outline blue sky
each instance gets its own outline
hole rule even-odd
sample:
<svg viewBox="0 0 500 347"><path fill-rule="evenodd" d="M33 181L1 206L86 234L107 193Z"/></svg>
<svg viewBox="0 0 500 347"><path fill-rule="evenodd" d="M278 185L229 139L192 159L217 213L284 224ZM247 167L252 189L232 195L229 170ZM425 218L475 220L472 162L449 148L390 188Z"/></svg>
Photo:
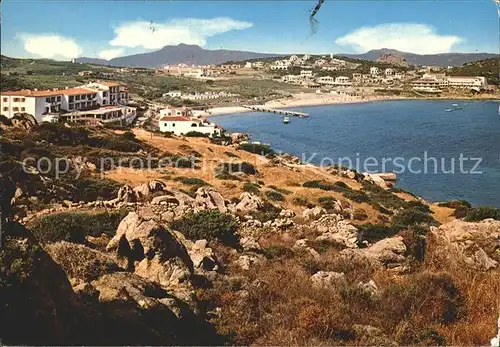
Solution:
<svg viewBox="0 0 500 347"><path fill-rule="evenodd" d="M317 16L316 33L312 32L309 17L310 10L315 6L316 1L153 1L37 1L3 0L2 5L2 54L21 57L43 57L61 59L83 56L111 58L117 56L156 50L168 44L186 43L199 45L209 49L232 49L279 53L356 53L378 48L391 48L418 53L473 52L499 52L499 31L496 7L492 0L420 1L404 0L394 1L348 1L326 0Z"/></svg>

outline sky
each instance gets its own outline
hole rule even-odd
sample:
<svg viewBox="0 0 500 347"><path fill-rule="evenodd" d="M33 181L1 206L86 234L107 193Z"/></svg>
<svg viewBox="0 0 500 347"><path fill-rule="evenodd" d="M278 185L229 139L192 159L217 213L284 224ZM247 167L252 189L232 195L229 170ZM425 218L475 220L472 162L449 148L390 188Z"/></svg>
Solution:
<svg viewBox="0 0 500 347"><path fill-rule="evenodd" d="M307 53L314 54L337 53L363 53L372 49L389 48L407 52L426 54L457 52L482 52L499 53L499 22L495 3L491 0L385 0L326 0L315 18L317 22L312 28L309 16L317 0L294 1L270 0L174 1L170 0L156 1L41 0L34 1L14 0L3 0L1 4L2 14L1 47L2 54L15 57L46 58L65 60L78 57L96 57L105 59L157 50L167 45L195 44L207 49L229 49L271 53Z"/></svg>

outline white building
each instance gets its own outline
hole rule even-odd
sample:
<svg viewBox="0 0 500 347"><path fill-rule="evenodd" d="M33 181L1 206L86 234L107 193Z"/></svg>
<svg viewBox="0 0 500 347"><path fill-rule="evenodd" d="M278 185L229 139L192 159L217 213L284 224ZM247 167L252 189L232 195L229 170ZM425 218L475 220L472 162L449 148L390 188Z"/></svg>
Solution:
<svg viewBox="0 0 500 347"><path fill-rule="evenodd" d="M304 56L300 59L303 61L306 61L310 59L312 57L310 55L306 54L307 55L302 55Z"/></svg>
<svg viewBox="0 0 500 347"><path fill-rule="evenodd" d="M350 82L350 78L345 76L339 76L335 78L335 83L336 85L349 86L353 84L351 83Z"/></svg>
<svg viewBox="0 0 500 347"><path fill-rule="evenodd" d="M129 100L128 94L125 89L121 88L120 84L116 82L110 81L96 81L84 85L83 87L94 90L97 94L97 103L102 106L115 105L121 104L126 105Z"/></svg>
<svg viewBox="0 0 500 347"><path fill-rule="evenodd" d="M373 76L375 76L379 74L380 73L380 69L377 67L371 67L370 70L370 74Z"/></svg>
<svg viewBox="0 0 500 347"><path fill-rule="evenodd" d="M316 66L321 66L327 64L327 61L324 59L319 59L315 61L314 64Z"/></svg>
<svg viewBox="0 0 500 347"><path fill-rule="evenodd" d="M466 76L449 76L447 80L449 88L467 89L482 90L486 89L487 85L487 81L486 77L478 76L472 76L474 77Z"/></svg>
<svg viewBox="0 0 500 347"><path fill-rule="evenodd" d="M394 79L403 80L405 77L405 73L401 72L396 72L394 75Z"/></svg>
<svg viewBox="0 0 500 347"><path fill-rule="evenodd" d="M324 76L316 79L316 81L318 84L333 85L335 83L335 79L333 77L329 76Z"/></svg>
<svg viewBox="0 0 500 347"><path fill-rule="evenodd" d="M302 79L303 79L302 76L298 75L286 75L281 78L281 81L288 83L301 83Z"/></svg>
<svg viewBox="0 0 500 347"><path fill-rule="evenodd" d="M170 91L166 93L165 92L162 96L164 97L179 98L182 96L182 92L180 91Z"/></svg>
<svg viewBox="0 0 500 347"><path fill-rule="evenodd" d="M390 68L386 68L384 71L385 75L388 76L393 76L394 74L394 69Z"/></svg>
<svg viewBox="0 0 500 347"><path fill-rule="evenodd" d="M188 108L184 107L169 107L160 110L160 118L167 117L187 117L191 116L190 110Z"/></svg>
<svg viewBox="0 0 500 347"><path fill-rule="evenodd" d="M303 78L313 78L313 71L311 70L301 70L300 75Z"/></svg>
<svg viewBox="0 0 500 347"><path fill-rule="evenodd" d="M212 123L205 119L198 119L186 117L178 116L167 116L169 117L164 117L159 120L159 128L161 132L170 132L176 135L185 135L190 132L199 132L207 135L211 137L218 136L222 136L223 129L217 125Z"/></svg>
<svg viewBox="0 0 500 347"><path fill-rule="evenodd" d="M291 62L286 60L280 60L276 61L270 66L271 70L286 70L291 66Z"/></svg>

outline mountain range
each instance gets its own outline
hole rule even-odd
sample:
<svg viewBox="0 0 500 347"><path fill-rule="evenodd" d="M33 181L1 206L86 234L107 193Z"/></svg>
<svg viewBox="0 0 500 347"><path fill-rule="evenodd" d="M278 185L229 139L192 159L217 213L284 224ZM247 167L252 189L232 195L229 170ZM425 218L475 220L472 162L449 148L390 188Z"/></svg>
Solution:
<svg viewBox="0 0 500 347"><path fill-rule="evenodd" d="M231 61L243 61L255 59L260 59L285 56L290 54L258 53L254 52L231 50L208 50L196 45L180 44L176 46L166 46L159 50L151 52L119 57L109 60L82 57L77 59L77 62L117 66L131 67L154 68L160 67L167 64L179 64L216 65ZM423 55L383 48L385 49L372 50L362 54L338 54L336 55L343 56L371 61L376 61L380 56L389 54L403 58L408 64L415 65L440 66L442 67L453 66L459 66L470 62L489 58L498 57L498 55L489 53L448 53L427 55Z"/></svg>

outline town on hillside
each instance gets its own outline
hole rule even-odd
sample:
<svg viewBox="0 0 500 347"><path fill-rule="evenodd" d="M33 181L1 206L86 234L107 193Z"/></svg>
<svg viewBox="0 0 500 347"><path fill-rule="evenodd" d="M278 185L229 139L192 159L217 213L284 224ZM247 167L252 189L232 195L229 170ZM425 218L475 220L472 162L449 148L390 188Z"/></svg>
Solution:
<svg viewBox="0 0 500 347"><path fill-rule="evenodd" d="M476 62L469 63L461 67L413 66L391 54L383 54L375 61L371 61L334 55L312 55L307 54L224 63L217 65L169 64L156 68L116 67L82 63L74 59L70 62L9 58L2 55L1 115L11 118L18 114L30 114L40 122L72 122L103 125L138 126L148 125L158 131L172 133L177 135L196 134L213 137L223 135L223 129L207 120L209 115L244 111L242 106L261 105L266 110L293 108L303 106L399 98L494 98L498 96L498 78L490 78L488 70L482 75L472 75L482 69L470 69Z"/></svg>

